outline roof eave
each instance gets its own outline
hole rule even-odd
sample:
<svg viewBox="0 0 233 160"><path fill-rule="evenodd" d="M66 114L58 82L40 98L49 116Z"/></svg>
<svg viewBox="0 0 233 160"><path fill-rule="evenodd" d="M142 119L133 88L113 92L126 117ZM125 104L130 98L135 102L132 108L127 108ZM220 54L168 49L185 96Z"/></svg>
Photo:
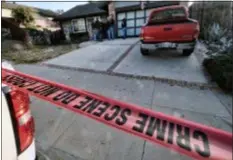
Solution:
<svg viewBox="0 0 233 160"><path fill-rule="evenodd" d="M162 2L158 2L160 3L156 2L150 3L145 5L145 9L149 9L159 7L167 6L171 5L175 5L179 4L179 1L166 1ZM130 6L120 7L115 9L117 13L118 12L121 12L135 10L141 9L141 6L139 5L134 5Z"/></svg>
<svg viewBox="0 0 233 160"><path fill-rule="evenodd" d="M92 17L98 15L103 15L108 13L106 12L101 12L97 13L94 13L86 15L81 15L69 17L66 17L62 18L64 17L59 18L59 17L52 19L55 21L65 21L74 19L81 18Z"/></svg>

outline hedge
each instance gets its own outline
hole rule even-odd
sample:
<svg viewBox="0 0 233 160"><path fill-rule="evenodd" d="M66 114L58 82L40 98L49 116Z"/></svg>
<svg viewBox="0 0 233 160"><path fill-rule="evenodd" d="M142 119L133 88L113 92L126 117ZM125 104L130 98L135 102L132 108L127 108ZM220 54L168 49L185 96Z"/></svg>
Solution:
<svg viewBox="0 0 233 160"><path fill-rule="evenodd" d="M230 54L224 54L213 56L204 60L203 63L204 67L206 68L209 73L211 77L223 90L232 92L233 78L233 55L232 50Z"/></svg>

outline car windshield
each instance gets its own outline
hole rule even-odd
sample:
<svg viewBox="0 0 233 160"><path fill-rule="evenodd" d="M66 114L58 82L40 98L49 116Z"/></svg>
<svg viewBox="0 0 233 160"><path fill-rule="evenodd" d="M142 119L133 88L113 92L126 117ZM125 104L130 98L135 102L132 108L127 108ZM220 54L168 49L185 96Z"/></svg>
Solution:
<svg viewBox="0 0 233 160"><path fill-rule="evenodd" d="M156 12L153 14L152 15L150 21L151 22L155 23L156 22L160 22L168 20L175 20L179 18L180 20L180 18L184 18L186 16L185 11L184 9L180 8L176 9L173 9L165 10L157 12Z"/></svg>

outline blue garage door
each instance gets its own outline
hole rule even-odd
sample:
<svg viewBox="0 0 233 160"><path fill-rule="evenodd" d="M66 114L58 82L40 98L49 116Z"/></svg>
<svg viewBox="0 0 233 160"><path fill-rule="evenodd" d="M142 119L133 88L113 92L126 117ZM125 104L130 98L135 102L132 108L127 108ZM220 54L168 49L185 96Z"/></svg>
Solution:
<svg viewBox="0 0 233 160"><path fill-rule="evenodd" d="M121 25L123 17L124 18L126 18L127 27L126 31L127 35L127 37L132 37L139 36L140 32L140 29L146 21L148 17L150 12L153 9L149 9L147 10L143 10L131 11L119 13L117 15L117 33L118 37L122 37L122 30Z"/></svg>

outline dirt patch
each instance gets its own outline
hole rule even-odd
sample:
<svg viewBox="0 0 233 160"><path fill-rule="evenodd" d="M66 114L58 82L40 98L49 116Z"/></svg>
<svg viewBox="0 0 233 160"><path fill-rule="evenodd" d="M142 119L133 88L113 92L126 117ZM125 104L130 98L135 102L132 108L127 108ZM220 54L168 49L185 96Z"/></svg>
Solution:
<svg viewBox="0 0 233 160"><path fill-rule="evenodd" d="M69 52L78 48L78 44L67 44L65 45L47 46L35 46L35 47L31 49L27 49L18 51L6 51L2 53L2 59L9 60L7 61L12 61L15 63L34 63L39 62L53 58L54 58L63 54L65 54Z"/></svg>

